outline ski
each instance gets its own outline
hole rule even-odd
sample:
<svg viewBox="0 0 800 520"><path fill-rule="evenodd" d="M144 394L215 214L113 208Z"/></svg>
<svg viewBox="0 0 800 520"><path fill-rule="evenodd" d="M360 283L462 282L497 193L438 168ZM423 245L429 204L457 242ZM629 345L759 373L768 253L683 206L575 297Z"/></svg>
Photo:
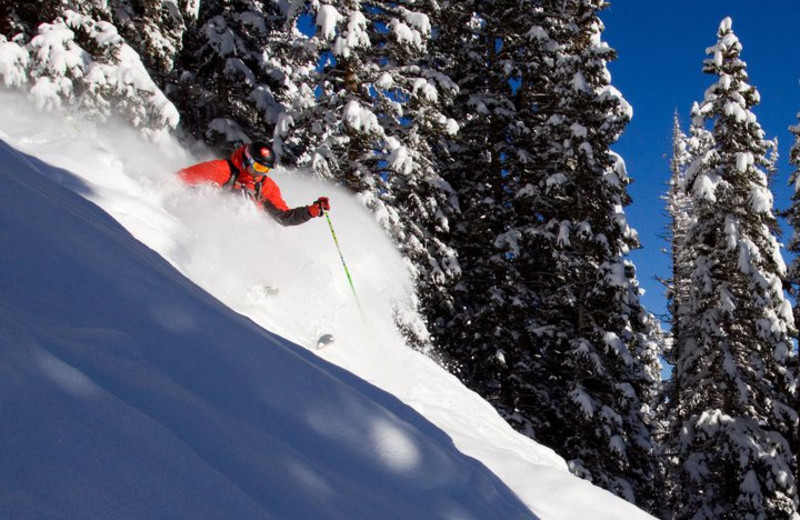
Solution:
<svg viewBox="0 0 800 520"><path fill-rule="evenodd" d="M335 337L331 334L326 333L320 336L317 342L317 350L321 350L330 346L335 342Z"/></svg>

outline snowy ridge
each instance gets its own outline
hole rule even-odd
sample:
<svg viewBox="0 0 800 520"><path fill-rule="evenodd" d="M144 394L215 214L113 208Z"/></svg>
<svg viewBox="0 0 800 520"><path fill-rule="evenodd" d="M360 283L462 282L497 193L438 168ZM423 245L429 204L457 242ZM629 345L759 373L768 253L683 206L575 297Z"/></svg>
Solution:
<svg viewBox="0 0 800 520"><path fill-rule="evenodd" d="M3 93L0 104L0 199L3 277L0 287L0 395L5 396L0 441L13 449L0 456L0 509L27 518L295 518L636 519L653 517L569 474L562 458L510 429L489 405L424 356L409 349L393 325L392 312L410 312L411 288L403 261L357 201L342 192L304 177L302 172L276 172L289 205L304 205L320 195L331 196L331 215L365 311L364 320L357 311L324 219L291 229L280 228L243 201L210 189L190 190L177 183L171 172L194 161L173 143L144 144L129 130L98 130L80 119L38 115L19 97ZM337 335L337 345L317 354L307 350L324 331ZM75 196L74 192L100 206L107 214ZM263 292L264 285L279 288L277 295Z"/></svg>

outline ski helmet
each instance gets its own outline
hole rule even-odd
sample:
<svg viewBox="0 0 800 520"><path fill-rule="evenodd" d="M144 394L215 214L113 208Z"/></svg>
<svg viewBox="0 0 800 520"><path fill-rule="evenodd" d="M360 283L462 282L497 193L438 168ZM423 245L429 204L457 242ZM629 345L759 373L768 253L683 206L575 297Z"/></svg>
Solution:
<svg viewBox="0 0 800 520"><path fill-rule="evenodd" d="M245 165L249 168L254 170L259 173L267 173L270 169L274 168L276 163L274 153L272 149L268 144L258 141L249 143L245 149Z"/></svg>

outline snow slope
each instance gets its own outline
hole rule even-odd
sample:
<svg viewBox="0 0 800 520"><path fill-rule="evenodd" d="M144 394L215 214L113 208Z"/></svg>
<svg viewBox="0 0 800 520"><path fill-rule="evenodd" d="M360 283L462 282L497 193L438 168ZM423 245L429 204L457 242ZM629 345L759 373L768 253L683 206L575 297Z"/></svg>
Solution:
<svg viewBox="0 0 800 520"><path fill-rule="evenodd" d="M324 218L296 228L280 228L241 199L209 189L189 189L176 182L173 171L196 160L172 143L149 144L125 129L97 128L80 118L39 115L20 97L0 92L0 357L0 508L4 518L97 518L176 519L187 518L368 519L644 519L653 517L568 473L561 457L513 431L488 404L423 355L408 348L393 324L393 312L410 312L411 288L403 261L356 200L336 188L320 184L299 172L277 171L276 176L290 205L306 204L320 195L331 196L331 216L364 310L359 312ZM337 344L323 351L312 350L317 337L326 331L337 335ZM266 294L264 286L278 287L278 294Z"/></svg>

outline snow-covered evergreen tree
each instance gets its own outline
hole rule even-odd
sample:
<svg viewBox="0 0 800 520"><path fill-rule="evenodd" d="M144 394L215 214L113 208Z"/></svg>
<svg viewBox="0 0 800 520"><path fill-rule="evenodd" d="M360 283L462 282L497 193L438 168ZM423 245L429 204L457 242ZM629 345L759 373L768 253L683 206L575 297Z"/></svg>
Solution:
<svg viewBox="0 0 800 520"><path fill-rule="evenodd" d="M790 307L784 296L781 279L785 271L775 234L777 228L768 181L769 158L764 133L751 110L759 101L758 91L749 83L745 64L740 58L741 46L728 17L719 26L717 44L707 50L710 57L704 62L704 71L717 77L693 115L693 126L710 129L713 143L696 151L685 176L694 218L686 232L685 242L691 249L691 276L689 286L687 320L691 327L683 326L673 378L676 383L666 444L673 463L670 479L676 486L672 499L675 519L797 518L797 500L791 448L783 434L797 418L784 391L794 380L787 366L793 354L789 335L795 330Z"/></svg>
<svg viewBox="0 0 800 520"><path fill-rule="evenodd" d="M608 4L600 1L565 2L523 2L496 2L465 7L458 22L471 32L454 31L463 58L454 62L467 112L463 114L461 139L448 150L455 159L447 174L459 194L467 219L457 245L466 275L456 289L456 312L444 347L457 364L462 378L496 405L515 426L570 459L575 472L647 508L655 504L653 444L649 431L649 407L659 377L658 352L661 330L641 305L634 267L624 256L639 244L625 217L627 175L623 160L609 150L630 118L630 107L611 84L606 64L615 54L601 39L602 24L596 14Z"/></svg>
<svg viewBox="0 0 800 520"><path fill-rule="evenodd" d="M25 89L42 110L59 110L65 107L77 107L85 114L103 121L115 115L124 118L148 135L155 137L173 129L178 123L178 112L151 78L135 50L126 43L110 21L112 17L105 2L60 2L47 0L31 5L7 5L3 8L9 17L3 27L4 32L0 37L0 76L5 87Z"/></svg>
<svg viewBox="0 0 800 520"><path fill-rule="evenodd" d="M536 214L516 212L515 196L532 166L533 155L523 141L538 118L534 99L540 81L546 81L547 73L542 67L546 49L551 42L546 30L539 25L546 22L538 2L454 2L443 5L446 15L437 42L442 64L450 76L459 79L459 93L453 109L462 128L456 139L436 151L442 156L442 175L456 188L464 217L454 229L454 240L465 275L452 290L453 306L443 310L434 332L454 371L470 386L492 402L509 417L513 416L518 398L519 377L513 374L513 367L523 364L517 351L531 350L524 331L534 293L524 281L516 263L522 253L520 231L511 228L517 222L521 225ZM526 430L527 420L522 416L512 419L518 429Z"/></svg>
<svg viewBox="0 0 800 520"><path fill-rule="evenodd" d="M525 404L529 415L536 418L535 435L568 459L574 472L648 509L657 501L652 476L657 473L654 463L649 411L659 377L658 356L660 333L654 318L642 307L635 267L625 256L639 245L637 234L629 225L623 208L631 201L626 189L629 181L623 159L610 150L632 116L632 109L610 82L607 64L616 54L601 38L603 26L597 14L609 5L603 0L578 0L554 3L554 35L561 48L547 90L551 104L542 108L548 116L539 131L548 141L539 162L538 186L544 196L537 199L533 207L540 220L524 232L536 238L536 268L552 277L549 289L540 290L536 308L531 309L535 356L541 359L542 371L527 381L533 398Z"/></svg>
<svg viewBox="0 0 800 520"><path fill-rule="evenodd" d="M195 137L202 140L221 153L228 153L233 146L256 139L271 140L285 108L278 98L282 91L288 87L284 64L273 56L270 39L285 30L291 33L293 28L285 26L285 14L281 9L278 1L242 0L226 0L219 2L201 3L197 20L187 33L176 67L177 82L169 90L185 117L181 128ZM307 62L313 63L313 56L309 56Z"/></svg>
<svg viewBox="0 0 800 520"><path fill-rule="evenodd" d="M668 191L665 197L670 223L668 232L671 245L672 276L666 283L671 326L668 341L662 353L664 361L674 368L681 356L680 348L686 343L686 332L694 326L689 311L689 293L691 285L692 257L692 247L686 240L686 235L693 222L693 214L690 195L686 190L686 174L693 157L699 156L710 147L713 140L710 133L705 128L692 125L689 137L681 130L677 113L674 119L672 157L670 163L671 176ZM672 421L670 416L682 394L679 378L668 378L662 386L656 411L657 418L655 436L662 444ZM668 480L664 483L663 496L669 496L676 484ZM670 514L667 503L662 501L663 508L660 517L669 518ZM699 110L699 106L696 102L691 110L693 115ZM662 463L663 472L667 470L667 463ZM693 118L695 122L703 119Z"/></svg>
<svg viewBox="0 0 800 520"><path fill-rule="evenodd" d="M669 236L671 243L672 276L668 284L668 310L671 316L670 348L663 353L665 359L670 365L674 365L680 356L677 349L686 342L682 338L684 327L688 328L692 327L691 318L688 314L689 290L691 283L691 255L692 247L686 240L686 234L694 219L690 195L687 191L686 180L687 171L694 157L702 156L711 146L713 138L710 132L702 126L691 125L689 136L682 132L676 113L673 128L673 154L670 163L671 175L668 192L665 198L667 211L670 218ZM672 384L677 381L671 380L666 382L665 399L673 403L677 397L677 388ZM693 121L703 121L695 116L700 108L696 102L692 109Z"/></svg>
<svg viewBox="0 0 800 520"><path fill-rule="evenodd" d="M315 95L309 76L318 60L318 54L298 25L298 17L307 10L306 2L297 0L290 2L274 0L227 0L215 3L203 3L196 15L198 21L191 26L184 41L184 47L172 76L177 79L170 86L169 92L179 103L182 112L189 116L182 126L191 135L204 141L221 154L227 153L236 144L257 139L272 141L283 164L294 164L292 153L284 145L283 138L292 122L292 112L313 102Z"/></svg>
<svg viewBox="0 0 800 520"><path fill-rule="evenodd" d="M109 6L115 25L128 44L137 51L154 81L163 89L166 85L168 76L172 73L175 60L181 48L187 20L191 23L196 16L196 8L192 2L173 0L108 0Z"/></svg>
<svg viewBox="0 0 800 520"><path fill-rule="evenodd" d="M669 234L671 243L672 271L672 277L668 286L668 308L672 316L676 318L681 314L680 310L685 304L688 288L689 276L688 267L683 258L683 253L685 249L685 235L691 219L691 210L690 199L685 190L685 173L691 159L688 137L682 132L677 114L674 119L673 132L673 153L670 165L671 175L668 192L666 198L666 208L670 218L670 227ZM680 337L680 324L673 318L671 329L672 338Z"/></svg>
<svg viewBox="0 0 800 520"><path fill-rule="evenodd" d="M792 230L792 235L787 245L787 250L794 256L788 267L785 277L785 286L796 303L793 308L793 316L796 324L800 323L800 299L800 123L789 128L795 139L790 152L789 162L795 168L789 178L789 184L793 190L790 207L782 213ZM790 424L791 427L786 436L791 441L795 465L795 481L800 483L800 431L798 427L800 422L797 418ZM792 389L794 398L792 408L796 411L800 410L800 381L796 380ZM796 377L800 374L800 358L796 355L792 360L791 368Z"/></svg>
<svg viewBox="0 0 800 520"><path fill-rule="evenodd" d="M794 231L787 245L787 250L794 254L794 259L788 266L786 278L790 294L799 302L800 292L800 124L792 126L789 130L795 136L795 141L790 151L789 163L795 167L789 178L789 184L793 190L791 207L783 214ZM800 305L796 305L793 312L796 323L800 323ZM800 119L800 113L796 116Z"/></svg>

